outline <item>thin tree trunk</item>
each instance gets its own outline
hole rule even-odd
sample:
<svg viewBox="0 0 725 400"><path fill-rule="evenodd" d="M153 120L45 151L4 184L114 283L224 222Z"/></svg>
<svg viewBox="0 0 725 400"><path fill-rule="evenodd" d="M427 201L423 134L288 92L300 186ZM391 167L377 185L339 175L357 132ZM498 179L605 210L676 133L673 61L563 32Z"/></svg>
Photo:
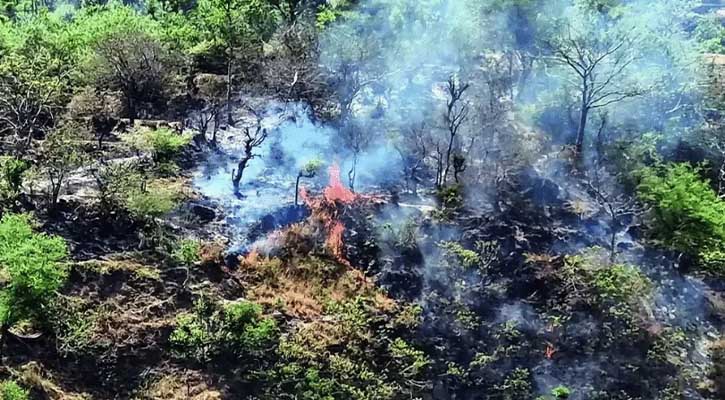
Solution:
<svg viewBox="0 0 725 400"><path fill-rule="evenodd" d="M357 152L353 154L352 166L348 173L349 184L351 191L355 191L354 187L355 187L356 170L358 161L358 156Z"/></svg>
<svg viewBox="0 0 725 400"><path fill-rule="evenodd" d="M239 188L243 173L250 159L246 157L239 161L238 167L235 171L233 177L233 186L236 194L239 192Z"/></svg>
<svg viewBox="0 0 725 400"><path fill-rule="evenodd" d="M294 205L297 206L298 206L299 188L299 184L302 176L301 172L300 175L299 173L296 180L295 191L295 198Z"/></svg>
<svg viewBox="0 0 725 400"><path fill-rule="evenodd" d="M231 101L232 95L232 58L231 49L229 49L229 58L227 62L227 87L226 98L227 120L227 124L230 126L233 126L232 107Z"/></svg>
<svg viewBox="0 0 725 400"><path fill-rule="evenodd" d="M577 131L576 143L575 146L577 155L582 153L585 137L585 133L588 115L590 109L585 98L589 95L585 88L582 94L582 101L580 114L580 118Z"/></svg>

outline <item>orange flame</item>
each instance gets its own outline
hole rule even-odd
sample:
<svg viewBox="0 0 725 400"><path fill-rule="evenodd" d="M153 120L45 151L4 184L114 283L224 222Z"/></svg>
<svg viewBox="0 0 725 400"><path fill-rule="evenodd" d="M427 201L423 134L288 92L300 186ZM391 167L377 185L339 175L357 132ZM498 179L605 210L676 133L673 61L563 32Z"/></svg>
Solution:
<svg viewBox="0 0 725 400"><path fill-rule="evenodd" d="M552 344L548 343L544 354L547 359L552 359L554 354L556 353L556 349L555 348Z"/></svg>
<svg viewBox="0 0 725 400"><path fill-rule="evenodd" d="M345 204L352 203L356 198L355 194L342 184L340 176L340 166L335 162L328 168L329 178L329 182L328 186L324 191L324 196L327 201L332 202L336 201Z"/></svg>
<svg viewBox="0 0 725 400"><path fill-rule="evenodd" d="M335 258L340 262L349 266L349 262L345 258L343 252L343 236L345 228L343 223L339 221L333 221L328 225L330 225L328 234L326 242L327 247Z"/></svg>

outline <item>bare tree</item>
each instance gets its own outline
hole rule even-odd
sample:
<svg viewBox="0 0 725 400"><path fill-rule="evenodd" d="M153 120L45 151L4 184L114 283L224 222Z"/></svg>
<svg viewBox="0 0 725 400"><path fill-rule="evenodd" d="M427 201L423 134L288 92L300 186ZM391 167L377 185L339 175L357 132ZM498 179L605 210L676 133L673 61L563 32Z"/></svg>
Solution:
<svg viewBox="0 0 725 400"><path fill-rule="evenodd" d="M18 143L22 143L23 149L27 148L30 144L34 135L43 134L53 127L56 113L61 106L60 98L63 87L62 81L63 77L52 71L34 68L38 65L46 65L47 61L39 60L30 60L8 55L4 61L5 68L0 72L0 135L11 134L17 139Z"/></svg>
<svg viewBox="0 0 725 400"><path fill-rule="evenodd" d="M581 154L584 142L587 123L589 115L592 110L603 108L626 99L642 95L644 90L625 80L628 69L637 58L637 54L634 49L634 40L628 33L596 32L583 32L577 31L568 24L558 36L545 43L555 61L567 67L573 72L574 78L570 82L576 88L579 95L579 119L577 127L575 146L577 154Z"/></svg>
<svg viewBox="0 0 725 400"><path fill-rule="evenodd" d="M456 77L452 76L448 79L447 86L447 99L444 120L448 136L444 159L439 159L439 166L445 167L437 182L438 186L446 185L451 168L453 165L453 160L454 152L458 153L457 145L457 141L460 128L467 118L469 110L467 104L461 100L466 90L470 87L470 83L460 83Z"/></svg>
<svg viewBox="0 0 725 400"><path fill-rule="evenodd" d="M403 166L406 190L408 190L414 194L417 194L417 188L419 183L422 179L421 174L426 167L425 163L428 156L427 144L424 132L426 129L425 123L419 126L410 128L407 131L394 146L401 158Z"/></svg>
<svg viewBox="0 0 725 400"><path fill-rule="evenodd" d="M611 263L615 263L617 254L616 238L622 227L622 219L626 216L632 216L640 214L642 212L634 197L622 190L616 179L616 177L608 173L604 166L606 165L605 144L604 134L607 121L606 114L601 114L596 139L596 155L594 159L594 164L590 170L586 180L586 184L589 191L595 198L597 202L604 210L609 218L610 224L609 246L610 252L609 258Z"/></svg>
<svg viewBox="0 0 725 400"><path fill-rule="evenodd" d="M350 120L340 129L339 133L345 147L351 154L351 166L348 172L348 183L351 190L355 191L355 184L357 173L357 167L361 153L367 149L374 140L374 130L368 129L363 129L362 125L356 121Z"/></svg>
<svg viewBox="0 0 725 400"><path fill-rule="evenodd" d="M266 129L262 128L261 121L258 120L257 124L252 131L249 126L244 128L243 153L238 162L237 168L232 173L232 181L235 193L239 194L239 187L244 172L249 162L258 155L254 154L254 150L262 145L269 135Z"/></svg>

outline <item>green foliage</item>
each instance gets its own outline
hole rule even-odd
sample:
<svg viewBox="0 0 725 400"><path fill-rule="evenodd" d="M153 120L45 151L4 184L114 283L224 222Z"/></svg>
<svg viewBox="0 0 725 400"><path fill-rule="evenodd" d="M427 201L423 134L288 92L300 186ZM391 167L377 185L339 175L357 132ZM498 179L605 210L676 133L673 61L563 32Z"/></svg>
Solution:
<svg viewBox="0 0 725 400"><path fill-rule="evenodd" d="M390 345L391 355L403 364L403 369L399 372L401 375L411 377L419 375L431 362L425 353L412 347L401 338L396 338Z"/></svg>
<svg viewBox="0 0 725 400"><path fill-rule="evenodd" d="M62 354L79 354L86 353L93 350L93 334L102 315L101 310L95 310L91 308L89 302L79 297L73 297L59 296L56 300L53 306L54 311L51 320L56 340L56 348Z"/></svg>
<svg viewBox="0 0 725 400"><path fill-rule="evenodd" d="M418 236L418 226L414 219L409 219L400 224L386 223L381 226L378 235L380 240L385 243L393 249L412 250L416 249L418 246L417 240Z"/></svg>
<svg viewBox="0 0 725 400"><path fill-rule="evenodd" d="M436 211L435 215L437 218L445 221L451 219L454 215L462 210L464 205L463 188L460 184L446 186L438 189L436 195L440 204L440 208Z"/></svg>
<svg viewBox="0 0 725 400"><path fill-rule="evenodd" d="M725 264L722 256L725 251L725 203L710 186L709 182L701 178L700 169L687 164L671 164L661 167L646 168L642 172L642 178L638 188L639 198L651 206L649 229L654 239L665 247L698 258L701 270L718 275L725 274Z"/></svg>
<svg viewBox="0 0 725 400"><path fill-rule="evenodd" d="M685 332L680 328L667 328L658 334L647 353L647 359L653 362L664 364L668 364L677 367L681 367L685 363L687 356L687 337Z"/></svg>
<svg viewBox="0 0 725 400"><path fill-rule="evenodd" d="M63 105L64 97L65 83L62 78L65 74L58 71L61 62L41 51L25 54L19 54L14 52L4 56L0 60L0 95L3 99L0 109L0 129L11 133L17 138L25 139L27 146L33 135L48 129L53 125L54 115Z"/></svg>
<svg viewBox="0 0 725 400"><path fill-rule="evenodd" d="M5 380L0 383L0 399L5 400L29 400L29 391L21 387L19 384L12 380Z"/></svg>
<svg viewBox="0 0 725 400"><path fill-rule="evenodd" d="M466 269L473 268L480 265L482 261L478 253L472 250L465 249L459 242L443 241L437 245L446 252L450 256L454 257L457 262L455 263Z"/></svg>
<svg viewBox="0 0 725 400"><path fill-rule="evenodd" d="M602 302L612 303L630 303L642 296L646 296L651 290L651 282L637 269L633 267L624 265L614 265L608 268L604 268L600 269L594 273L593 286L599 297Z"/></svg>
<svg viewBox="0 0 725 400"><path fill-rule="evenodd" d="M176 326L169 339L176 353L182 357L189 358L201 363L205 363L226 355L233 355L237 357L246 357L263 356L266 348L276 340L277 325L275 320L262 315L262 310L259 305L245 301L240 301L222 306L205 298L201 298L195 303L193 312L180 314L177 318Z"/></svg>
<svg viewBox="0 0 725 400"><path fill-rule="evenodd" d="M34 232L29 216L20 214L5 214L0 222L0 275L4 284L0 292L0 325L8 327L22 320L46 323L53 300L56 296L58 290L64 283L67 277L67 269L64 263L68 254L66 243L62 238Z"/></svg>
<svg viewBox="0 0 725 400"><path fill-rule="evenodd" d="M0 156L0 204L4 205L8 205L16 199L20 192L24 173L30 168L30 165L25 161L9 156Z"/></svg>
<svg viewBox="0 0 725 400"><path fill-rule="evenodd" d="M507 375L502 384L496 387L497 391L501 394L501 398L507 400L516 400L530 398L532 389L529 370L522 368L517 368Z"/></svg>
<svg viewBox="0 0 725 400"><path fill-rule="evenodd" d="M201 246L199 240L189 239L184 239L177 243L177 246L172 255L175 261L181 264L189 265L200 261L201 257Z"/></svg>
<svg viewBox="0 0 725 400"><path fill-rule="evenodd" d="M300 175L309 178L315 177L317 175L324 165L324 161L317 159L313 159L304 164L300 171Z"/></svg>
<svg viewBox="0 0 725 400"><path fill-rule="evenodd" d="M593 249L581 255L565 257L564 265L559 272L562 288L569 288L565 294L566 300L557 304L555 308L561 308L564 313L572 312L567 307L582 303L595 310L603 319L603 338L606 343L615 342L626 343L639 336L644 329L639 322L639 317L651 295L653 286L651 281L640 271L635 267L624 265L612 265L606 261L606 256L597 252Z"/></svg>
<svg viewBox="0 0 725 400"><path fill-rule="evenodd" d="M197 25L202 35L200 46L210 49L219 49L227 60L235 57L234 51L243 47L250 49L259 48L262 41L268 39L274 30L274 12L266 2L259 0L200 0L194 14Z"/></svg>
<svg viewBox="0 0 725 400"><path fill-rule="evenodd" d="M124 206L133 217L139 220L148 221L168 213L176 207L181 197L180 189L175 185L162 180L147 182L141 187L131 187L123 199Z"/></svg>
<svg viewBox="0 0 725 400"><path fill-rule="evenodd" d="M151 153L155 162L160 163L172 161L180 152L180 151L192 141L192 134L179 134L172 130L167 128L151 129L145 128L135 129L135 130L128 134L123 136L123 140L137 149Z"/></svg>
<svg viewBox="0 0 725 400"><path fill-rule="evenodd" d="M725 29L719 19L712 17L708 18L701 18L696 26L694 34L701 46L703 51L707 53L712 53L725 54Z"/></svg>
<svg viewBox="0 0 725 400"><path fill-rule="evenodd" d="M551 395L556 399L565 399L569 398L571 394L571 390L568 387L560 385L551 390Z"/></svg>

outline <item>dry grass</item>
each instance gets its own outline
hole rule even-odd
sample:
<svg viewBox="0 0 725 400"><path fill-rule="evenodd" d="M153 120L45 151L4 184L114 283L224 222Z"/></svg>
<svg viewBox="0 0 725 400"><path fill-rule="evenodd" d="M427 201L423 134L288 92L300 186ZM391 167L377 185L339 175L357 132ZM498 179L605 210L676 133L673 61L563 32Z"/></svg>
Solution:
<svg viewBox="0 0 725 400"><path fill-rule="evenodd" d="M33 361L23 365L14 374L19 381L25 386L44 394L45 398L53 400L89 400L93 398L88 394L66 391L54 382L53 377L38 363Z"/></svg>
<svg viewBox="0 0 725 400"><path fill-rule="evenodd" d="M374 299L381 310L392 310L396 304L383 293L360 271L333 261L324 260L314 257L309 257L285 264L278 259L268 258L253 255L242 261L240 273L245 281L253 283L247 293L250 299L263 305L279 308L289 315L294 317L308 320L316 318L322 314L325 304L331 301L342 301L362 296Z"/></svg>
<svg viewBox="0 0 725 400"><path fill-rule="evenodd" d="M90 260L77 263L76 266L88 270L104 275L110 274L114 272L127 272L139 278L145 279L156 280L160 280L160 275L159 271L156 267L145 265L139 262L129 259L107 259L105 260Z"/></svg>
<svg viewBox="0 0 725 400"><path fill-rule="evenodd" d="M223 398L221 392L208 386L204 377L192 372L185 372L175 371L152 380L147 383L140 393L134 396L134 400L218 400Z"/></svg>

